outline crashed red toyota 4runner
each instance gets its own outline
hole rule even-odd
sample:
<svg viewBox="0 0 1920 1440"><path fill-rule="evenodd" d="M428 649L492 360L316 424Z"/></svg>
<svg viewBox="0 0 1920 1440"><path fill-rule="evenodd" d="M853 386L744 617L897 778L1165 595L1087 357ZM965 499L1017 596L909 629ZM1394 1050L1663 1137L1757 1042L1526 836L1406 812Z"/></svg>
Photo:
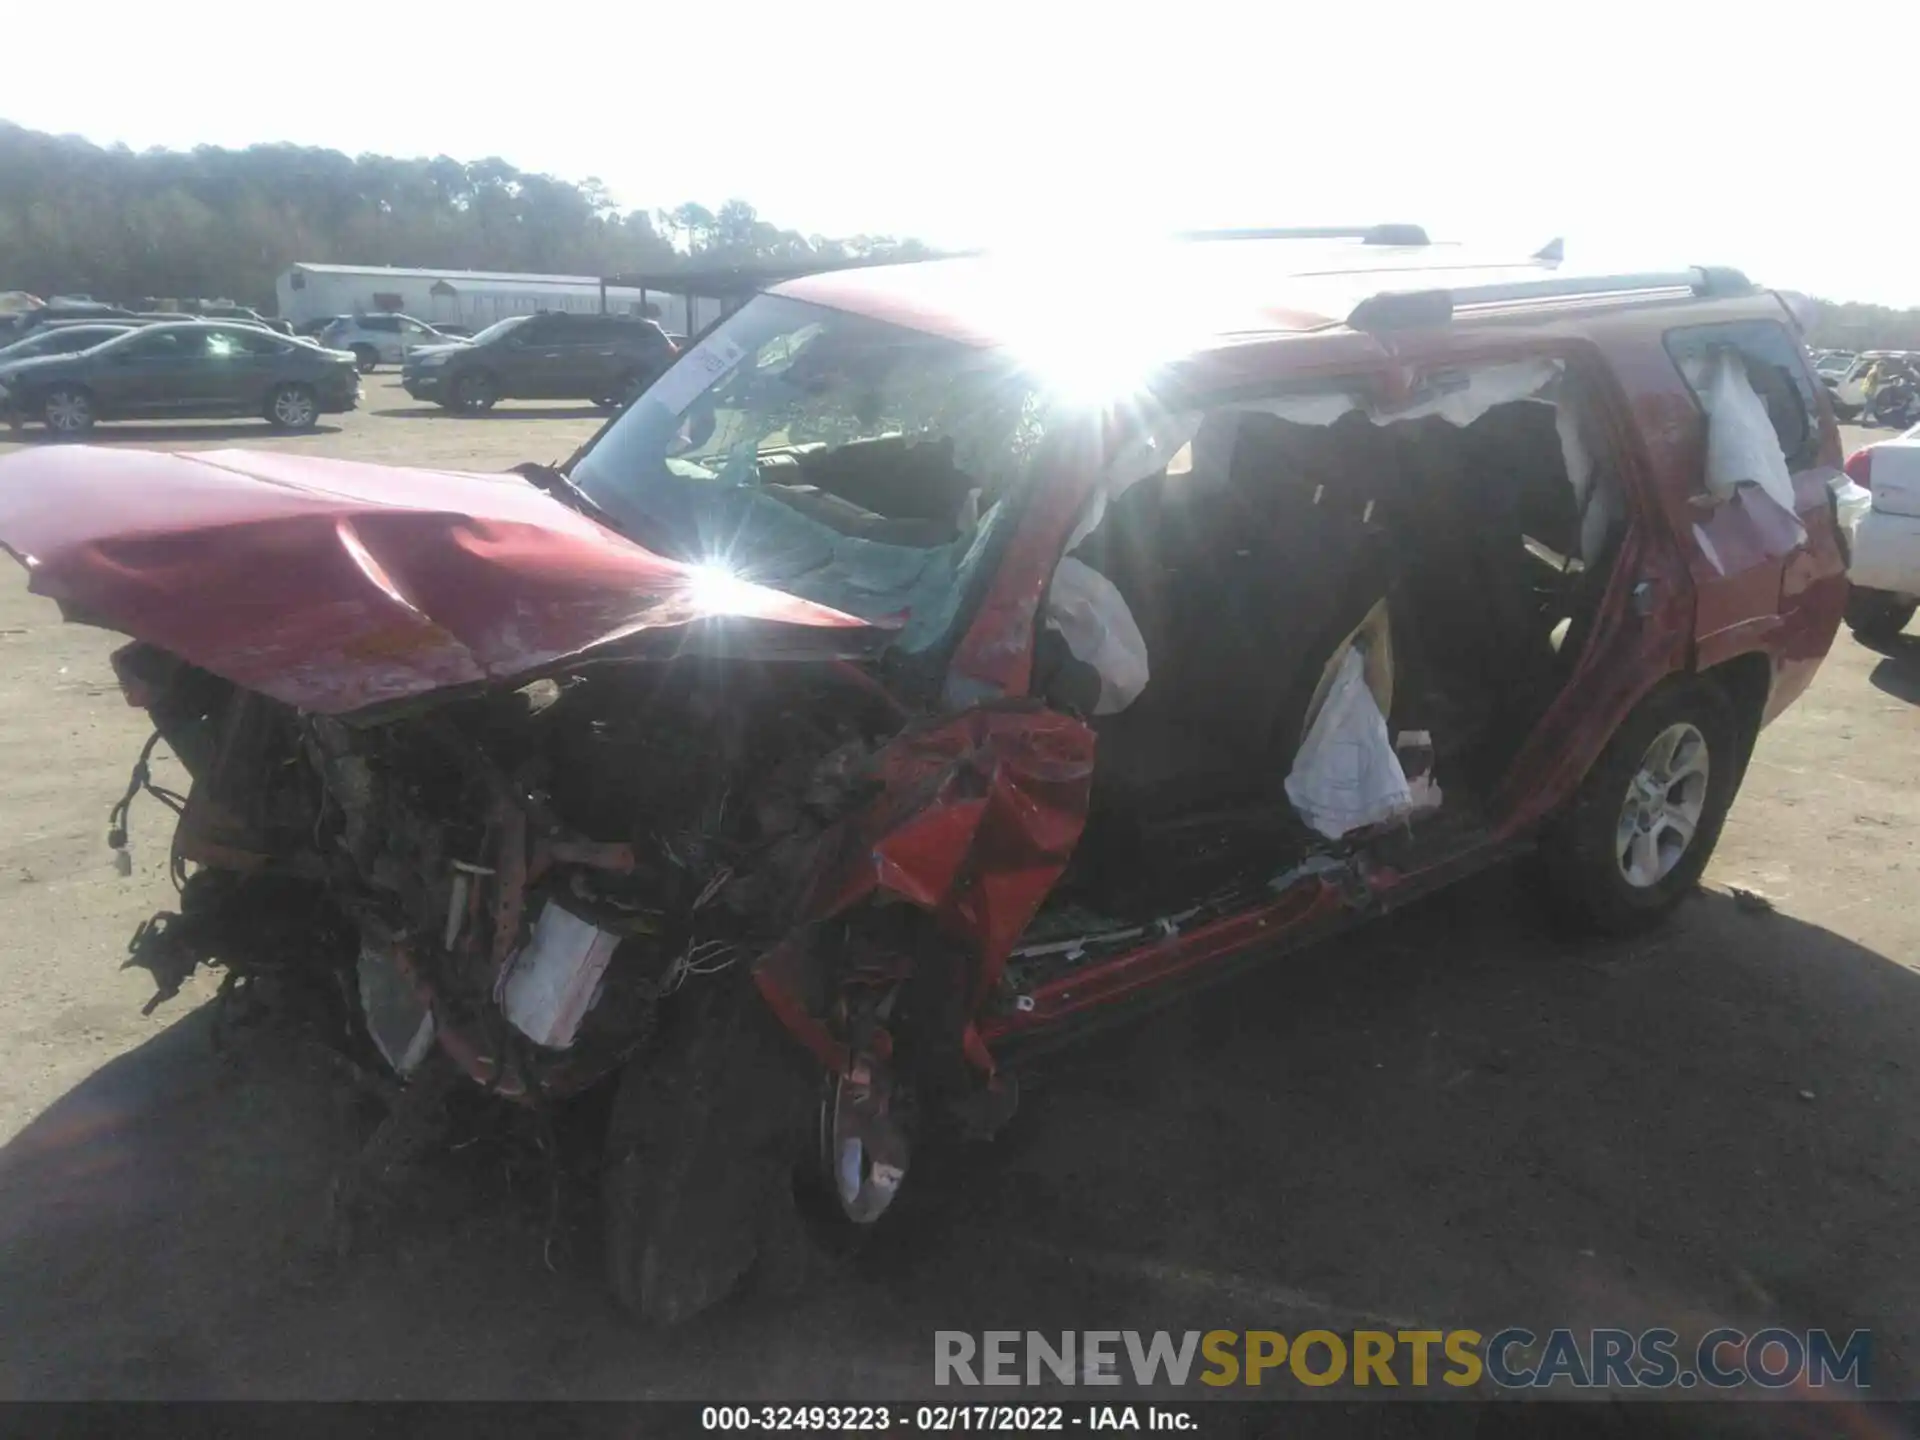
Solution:
<svg viewBox="0 0 1920 1440"><path fill-rule="evenodd" d="M899 1192L918 1135L988 1132L1011 1112L1020 1045L1250 958L1278 956L1524 849L1565 911L1608 930L1656 920L1694 884L1715 843L1759 729L1804 690L1833 637L1847 594L1833 505L1838 436L1786 302L1724 269L1577 278L1544 261L1487 265L1407 228L1200 238L1136 262L1152 286L993 256L846 271L786 282L726 319L565 464L483 476L262 453L43 447L0 461L0 538L69 618L127 633L118 677L192 777L173 842L180 911L148 925L136 950L167 993L203 962L336 1012L341 1043L404 1078L456 1071L506 1101L541 1105L618 1076L602 1179L612 1285L642 1315L670 1321L723 1297L788 1226L873 1224Z"/></svg>

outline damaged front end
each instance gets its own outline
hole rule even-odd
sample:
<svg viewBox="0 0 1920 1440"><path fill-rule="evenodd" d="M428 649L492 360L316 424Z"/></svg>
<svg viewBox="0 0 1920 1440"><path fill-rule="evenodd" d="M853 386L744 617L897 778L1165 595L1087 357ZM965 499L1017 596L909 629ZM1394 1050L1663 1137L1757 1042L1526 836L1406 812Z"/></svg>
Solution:
<svg viewBox="0 0 1920 1440"><path fill-rule="evenodd" d="M389 722L364 725L297 711L135 646L120 655L122 671L171 672L148 702L162 733L195 775L173 844L183 883L183 918L148 928L139 959L171 986L197 961L217 960L236 973L262 968L210 915L265 888L282 897L303 887L342 918L311 962L332 973L386 1064L404 1077L438 1048L480 1087L512 1099L572 1094L614 1069L646 1041L660 1003L684 985L729 969L781 937L823 832L860 797L870 757L892 713L882 700L834 669L719 661L613 666L472 697Z"/></svg>
<svg viewBox="0 0 1920 1440"><path fill-rule="evenodd" d="M1071 852L1086 810L1093 738L1083 725L1021 700L941 713L939 677L888 665L889 629L756 584L725 583L645 549L517 478L469 476L240 455L138 457L133 453L69 450L16 463L14 501L0 504L0 535L68 616L137 636L113 661L127 700L149 712L156 731L111 822L110 842L124 848L143 789L180 813L171 844L179 907L143 925L130 948L166 999L202 964L223 971L223 996L289 1020L401 1094L439 1092L448 1075L535 1111L621 1073L604 1181L615 1288L644 1315L672 1319L719 1297L807 1191L822 1196L838 1224L876 1220L897 1190L921 1096L979 1124L1005 1102L970 1018ZM183 796L155 784L148 761L162 741L193 779Z"/></svg>
<svg viewBox="0 0 1920 1440"><path fill-rule="evenodd" d="M1085 809L1093 742L1081 724L1025 702L940 718L913 717L862 668L844 661L769 662L686 655L594 666L366 722L299 711L137 642L115 656L123 686L193 776L171 845L181 907L142 926L132 951L167 997L202 963L222 968L228 993L284 1013L349 1056L409 1079L431 1060L501 1098L536 1106L576 1094L627 1065L729 1070L740 1056L660 1031L712 1025L712 995L770 1012L798 1042L721 1114L698 1109L697 1133L658 1138L669 1117L649 1117L650 1157L665 1175L688 1149L742 1147L775 1158L738 1185L765 1200L797 1172L858 1225L880 1217L906 1169L912 1120L904 1092L977 1120L1007 1103L970 1017L1071 853ZM645 1314L673 1318L714 1283L709 1272L668 1288L615 1277L624 1296ZM699 1253L654 1207L644 1209L633 1246ZM615 1173L634 1158L630 1124L609 1148ZM679 1075L656 1103L671 1108L700 1077ZM712 1204L682 1217L705 1233L717 1222ZM735 1228L751 1251L761 1223L750 1213ZM734 1156L707 1158L707 1191ZM124 806L111 839L126 844Z"/></svg>

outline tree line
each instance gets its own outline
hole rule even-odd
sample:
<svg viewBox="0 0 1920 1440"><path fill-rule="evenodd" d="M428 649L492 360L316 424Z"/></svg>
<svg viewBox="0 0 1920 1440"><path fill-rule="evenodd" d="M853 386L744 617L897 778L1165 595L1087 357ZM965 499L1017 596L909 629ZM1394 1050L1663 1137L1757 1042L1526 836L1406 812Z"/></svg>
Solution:
<svg viewBox="0 0 1920 1440"><path fill-rule="evenodd" d="M271 310L275 277L295 261L593 275L671 269L694 261L724 264L925 253L917 242L886 236L827 237L778 228L737 198L711 210L691 202L670 210L620 209L599 179L574 182L521 170L496 157L470 161L361 155L285 144L136 152L0 123L0 290L21 289L37 295L88 294L98 299L223 298Z"/></svg>
<svg viewBox="0 0 1920 1440"><path fill-rule="evenodd" d="M1899 310L1873 304L1816 301L1816 317L1809 333L1809 343L1816 348L1856 351L1871 349L1888 349L1920 351L1920 309Z"/></svg>

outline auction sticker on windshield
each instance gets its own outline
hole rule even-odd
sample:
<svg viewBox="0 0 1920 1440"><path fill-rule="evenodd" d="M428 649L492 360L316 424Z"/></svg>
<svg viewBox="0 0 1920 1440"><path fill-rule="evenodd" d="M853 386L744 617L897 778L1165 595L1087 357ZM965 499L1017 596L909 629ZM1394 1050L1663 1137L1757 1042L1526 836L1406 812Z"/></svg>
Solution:
<svg viewBox="0 0 1920 1440"><path fill-rule="evenodd" d="M665 406L669 414L679 415L701 394L738 365L747 352L738 342L717 331L687 351L649 390L646 398Z"/></svg>

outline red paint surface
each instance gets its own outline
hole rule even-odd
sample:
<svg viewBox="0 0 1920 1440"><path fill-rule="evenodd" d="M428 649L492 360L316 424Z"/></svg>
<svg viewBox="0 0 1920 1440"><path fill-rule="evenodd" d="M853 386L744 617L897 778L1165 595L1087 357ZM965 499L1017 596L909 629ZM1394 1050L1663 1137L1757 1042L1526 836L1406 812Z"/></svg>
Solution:
<svg viewBox="0 0 1920 1440"><path fill-rule="evenodd" d="M1093 768L1094 736L1082 722L1046 709L981 707L903 731L875 759L883 790L864 810L847 820L822 848L822 865L800 909L803 925L829 918L882 891L933 914L947 932L967 942L975 956L973 1006L977 1008L996 986L1008 954L1065 867L1083 827ZM830 1068L844 1069L848 1058L821 1009L833 988L815 982L807 953L796 938L771 951L755 972L760 990L783 1020Z"/></svg>
<svg viewBox="0 0 1920 1440"><path fill-rule="evenodd" d="M530 673L561 658L653 630L720 616L851 635L867 628L853 617L770 590L731 585L724 609L701 603L695 569L653 553L564 506L520 477L388 467L307 457L231 451L173 454L90 447L47 447L0 460L0 541L30 565L32 590L60 601L79 617L141 638L248 689L320 713L343 713L448 687Z"/></svg>

